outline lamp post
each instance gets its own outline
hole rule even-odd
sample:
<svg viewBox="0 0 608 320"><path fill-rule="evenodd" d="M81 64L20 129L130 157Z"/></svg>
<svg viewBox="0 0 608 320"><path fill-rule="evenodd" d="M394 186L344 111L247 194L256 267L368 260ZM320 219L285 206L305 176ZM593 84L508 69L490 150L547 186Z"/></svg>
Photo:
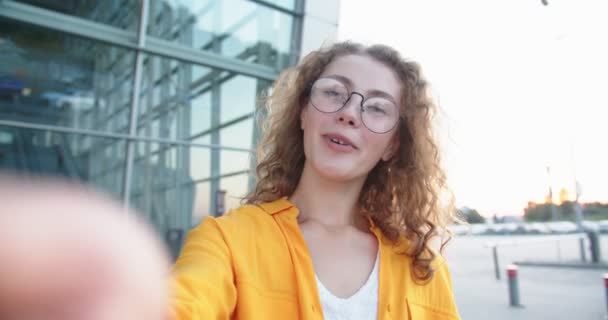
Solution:
<svg viewBox="0 0 608 320"><path fill-rule="evenodd" d="M584 231L583 230L583 221L584 219L582 209L579 200L582 191L580 183L578 181L576 171L575 155L574 148L574 141L571 141L571 158L574 181L575 195L574 207L577 226L580 232Z"/></svg>
<svg viewBox="0 0 608 320"><path fill-rule="evenodd" d="M547 165L546 169L547 171L548 178L549 196L551 212L551 221L557 221L557 213L555 205L553 199L552 187L551 182L552 184L551 175L550 166Z"/></svg>

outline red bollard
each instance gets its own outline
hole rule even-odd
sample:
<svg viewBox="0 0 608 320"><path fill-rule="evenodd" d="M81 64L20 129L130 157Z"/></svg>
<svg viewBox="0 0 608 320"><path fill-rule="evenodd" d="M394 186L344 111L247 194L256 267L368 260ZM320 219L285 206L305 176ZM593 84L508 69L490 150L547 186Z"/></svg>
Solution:
<svg viewBox="0 0 608 320"><path fill-rule="evenodd" d="M603 275L604 284L606 295L606 301L607 311L608 309L608 273L607 273ZM608 315L607 313L607 317L608 319Z"/></svg>
<svg viewBox="0 0 608 320"><path fill-rule="evenodd" d="M521 306L519 297L518 278L517 276L518 272L518 267L513 264L507 266L508 287L509 291L509 295L510 305L514 307L518 307Z"/></svg>

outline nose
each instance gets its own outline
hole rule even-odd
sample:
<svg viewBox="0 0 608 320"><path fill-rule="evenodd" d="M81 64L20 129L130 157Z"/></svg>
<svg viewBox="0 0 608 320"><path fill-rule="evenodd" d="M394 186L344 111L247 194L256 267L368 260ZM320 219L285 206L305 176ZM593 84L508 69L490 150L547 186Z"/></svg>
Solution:
<svg viewBox="0 0 608 320"><path fill-rule="evenodd" d="M359 127L361 120L360 118L361 114L360 110L363 100L363 96L357 92L353 92L350 96L346 103L339 111L336 116L339 123L343 123L355 127Z"/></svg>

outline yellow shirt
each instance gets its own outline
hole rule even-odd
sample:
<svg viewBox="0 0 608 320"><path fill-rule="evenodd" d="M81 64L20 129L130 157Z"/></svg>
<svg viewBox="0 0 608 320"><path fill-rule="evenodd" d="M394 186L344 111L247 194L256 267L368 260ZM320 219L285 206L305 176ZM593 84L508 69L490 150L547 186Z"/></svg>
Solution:
<svg viewBox="0 0 608 320"><path fill-rule="evenodd" d="M188 235L181 253L174 267L174 291L173 298L175 319L182 320L235 319L245 320L268 319L323 319L322 311L311 258L297 221L298 209L285 198L258 206L245 205L219 218L208 217ZM371 230L378 239L380 259L378 309L378 319L413 319L417 320L460 319L453 297L450 275L444 259L438 256L434 261L435 274L432 280L424 285L416 284L411 275L411 258L397 253L396 248L385 239L377 228L372 226Z"/></svg>

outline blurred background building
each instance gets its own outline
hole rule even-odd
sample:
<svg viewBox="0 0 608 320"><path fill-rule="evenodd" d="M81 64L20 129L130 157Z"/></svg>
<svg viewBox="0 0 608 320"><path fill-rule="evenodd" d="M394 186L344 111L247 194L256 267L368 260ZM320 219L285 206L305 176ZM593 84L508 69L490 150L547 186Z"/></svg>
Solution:
<svg viewBox="0 0 608 320"><path fill-rule="evenodd" d="M295 64L303 54L336 37L339 8L338 1L308 0L103 0L30 0L16 1L0 0L0 169L36 175L53 175L83 181L115 196L127 205L139 209L163 235L174 232L173 237L181 238L185 230L198 223L203 216L217 213L238 205L239 199L255 184L253 153L259 134L255 119L260 95L268 88L281 70Z"/></svg>

